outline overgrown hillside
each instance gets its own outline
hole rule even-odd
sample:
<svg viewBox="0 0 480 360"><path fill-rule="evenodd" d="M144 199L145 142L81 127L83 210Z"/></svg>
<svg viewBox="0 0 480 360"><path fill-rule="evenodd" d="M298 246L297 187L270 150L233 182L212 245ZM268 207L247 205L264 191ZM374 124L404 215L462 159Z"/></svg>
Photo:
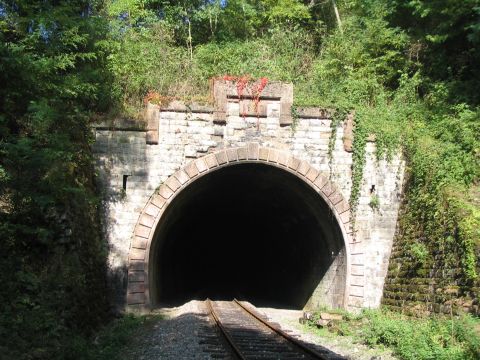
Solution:
<svg viewBox="0 0 480 360"><path fill-rule="evenodd" d="M389 157L393 151L402 150L408 163L408 183L384 302L396 308L408 306L422 310L451 311L463 308L478 314L480 226L479 193L480 153L480 0L447 1L369 0L181 0L117 0L79 1L0 1L0 236L1 240L0 351L14 358L51 358L52 350L61 358L76 357L71 353L73 334L88 335L108 314L105 274L105 244L100 233L97 196L89 146L91 118L102 116L139 116L148 91L193 101L207 101L209 78L225 74L294 82L296 106L315 105L338 109L335 118L340 121L349 111L355 111L355 130L352 204L356 202L363 170L365 141L371 133L376 137L378 157ZM452 297L461 301L453 305ZM416 284L416 291L407 287Z"/></svg>

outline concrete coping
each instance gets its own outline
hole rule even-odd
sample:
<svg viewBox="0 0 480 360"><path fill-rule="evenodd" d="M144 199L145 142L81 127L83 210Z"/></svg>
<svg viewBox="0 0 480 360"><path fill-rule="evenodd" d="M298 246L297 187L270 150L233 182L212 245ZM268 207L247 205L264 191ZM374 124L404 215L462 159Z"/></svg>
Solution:
<svg viewBox="0 0 480 360"><path fill-rule="evenodd" d="M296 113L297 117L301 118L322 119L330 119L332 118L335 111L336 110L317 107L297 107L296 109Z"/></svg>

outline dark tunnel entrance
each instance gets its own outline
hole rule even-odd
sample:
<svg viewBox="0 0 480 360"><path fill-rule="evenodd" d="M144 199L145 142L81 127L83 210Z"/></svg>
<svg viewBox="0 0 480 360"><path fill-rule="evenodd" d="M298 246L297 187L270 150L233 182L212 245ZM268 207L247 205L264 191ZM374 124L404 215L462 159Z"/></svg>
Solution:
<svg viewBox="0 0 480 360"><path fill-rule="evenodd" d="M298 177L282 169L264 164L246 163L226 167L209 173L198 179L177 195L167 209L158 224L150 253L149 269L150 277L150 294L153 305L179 305L193 299L231 299L235 297L249 301L258 306L280 306L286 308L302 308L314 297L328 297L326 303L336 302L342 307L345 277L344 244L340 229L328 205L311 187Z"/></svg>

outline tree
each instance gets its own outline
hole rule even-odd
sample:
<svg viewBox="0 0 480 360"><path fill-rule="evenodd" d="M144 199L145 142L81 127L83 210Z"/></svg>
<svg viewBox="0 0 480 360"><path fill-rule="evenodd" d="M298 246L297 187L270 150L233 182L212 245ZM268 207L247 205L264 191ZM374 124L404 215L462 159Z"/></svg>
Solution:
<svg viewBox="0 0 480 360"><path fill-rule="evenodd" d="M30 1L0 1L0 51L1 57L0 92L0 277L3 287L0 298L0 327L9 331L1 333L0 347L7 358L51 358L52 353L62 359L65 342L74 341L70 334L89 332L107 313L107 299L105 289L105 252L97 221L98 216L89 143L90 137L89 118L92 113L106 108L110 100L104 45L106 23L98 16L99 2L82 0L68 1Z"/></svg>
<svg viewBox="0 0 480 360"><path fill-rule="evenodd" d="M433 81L446 81L450 90L452 102L463 101L476 104L480 102L480 46L480 0L464 0L460 1L446 0L424 1L412 1L388 0L393 10L391 17L392 23L408 30L414 41L414 52L420 56L423 63L425 73L430 76Z"/></svg>

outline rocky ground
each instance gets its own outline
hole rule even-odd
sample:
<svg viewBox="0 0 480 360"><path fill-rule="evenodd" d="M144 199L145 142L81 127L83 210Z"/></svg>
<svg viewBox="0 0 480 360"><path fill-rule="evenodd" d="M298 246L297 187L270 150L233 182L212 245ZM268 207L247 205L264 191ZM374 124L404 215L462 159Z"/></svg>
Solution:
<svg viewBox="0 0 480 360"><path fill-rule="evenodd" d="M212 320L209 316L204 301L190 301L182 306L174 308L164 308L156 311L155 314L163 315L155 320L148 322L136 335L130 346L122 355L122 360L193 359L209 359L228 358L228 354L214 349L221 349L222 347ZM265 308L258 309L276 323L280 324L282 328L306 343L321 345L349 359L368 360L394 360L395 358L388 352L370 349L363 345L354 343L351 338L335 336L321 336L299 324L298 320L302 315L302 311Z"/></svg>
<svg viewBox="0 0 480 360"><path fill-rule="evenodd" d="M393 360L398 359L392 355L390 351L378 349L371 349L364 345L356 343L351 337L338 336L331 334L320 335L318 331L307 328L299 323L299 319L304 313L299 310L290 310L267 308L258 308L258 310L264 313L272 321L281 325L282 329L288 330L290 334L295 335L304 342L308 343L321 345L336 353L344 356L348 359L357 360Z"/></svg>

